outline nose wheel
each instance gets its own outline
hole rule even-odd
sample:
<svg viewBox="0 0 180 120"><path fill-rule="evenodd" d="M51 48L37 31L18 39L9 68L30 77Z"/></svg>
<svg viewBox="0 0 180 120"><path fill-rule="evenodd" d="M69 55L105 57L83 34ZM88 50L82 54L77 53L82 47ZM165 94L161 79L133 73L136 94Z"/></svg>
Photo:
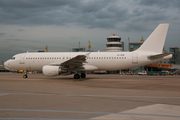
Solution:
<svg viewBox="0 0 180 120"><path fill-rule="evenodd" d="M24 73L23 78L27 78L28 77L27 74L28 71L25 71L25 75Z"/></svg>
<svg viewBox="0 0 180 120"><path fill-rule="evenodd" d="M27 78L28 77L26 73L24 76L23 74L23 78Z"/></svg>

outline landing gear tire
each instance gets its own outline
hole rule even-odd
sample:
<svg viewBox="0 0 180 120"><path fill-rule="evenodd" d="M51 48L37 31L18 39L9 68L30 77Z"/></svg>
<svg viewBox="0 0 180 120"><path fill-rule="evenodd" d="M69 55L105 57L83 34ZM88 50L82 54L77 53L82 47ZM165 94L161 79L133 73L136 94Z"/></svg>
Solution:
<svg viewBox="0 0 180 120"><path fill-rule="evenodd" d="M79 79L80 77L80 75L79 74L75 74L74 77L74 79Z"/></svg>
<svg viewBox="0 0 180 120"><path fill-rule="evenodd" d="M27 75L23 75L23 78L27 78L28 76Z"/></svg>
<svg viewBox="0 0 180 120"><path fill-rule="evenodd" d="M81 76L81 78L86 78L86 74L82 73Z"/></svg>

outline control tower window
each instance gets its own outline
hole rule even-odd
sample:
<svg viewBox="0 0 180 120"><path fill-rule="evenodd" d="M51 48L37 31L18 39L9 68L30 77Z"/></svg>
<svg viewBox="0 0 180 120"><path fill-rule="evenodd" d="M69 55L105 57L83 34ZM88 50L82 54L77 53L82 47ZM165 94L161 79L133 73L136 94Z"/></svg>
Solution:
<svg viewBox="0 0 180 120"><path fill-rule="evenodd" d="M108 44L107 47L122 47L122 45L120 44Z"/></svg>
<svg viewBox="0 0 180 120"><path fill-rule="evenodd" d="M108 42L120 42L121 38L107 38Z"/></svg>

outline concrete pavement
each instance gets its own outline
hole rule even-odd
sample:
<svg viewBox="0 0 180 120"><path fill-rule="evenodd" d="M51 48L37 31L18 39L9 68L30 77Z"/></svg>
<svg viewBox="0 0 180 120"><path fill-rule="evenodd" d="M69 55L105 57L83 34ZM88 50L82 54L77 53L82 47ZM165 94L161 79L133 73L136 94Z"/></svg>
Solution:
<svg viewBox="0 0 180 120"><path fill-rule="evenodd" d="M40 74L29 74L28 79L21 78L23 74L11 73L0 73L0 120L3 119L15 120L16 119L30 120L43 119L48 120L52 119L56 120L81 119L102 119L113 119L117 120L120 119L124 120L135 119L141 120L147 119L153 120L157 119L168 120L175 120L180 119L180 76L138 76L134 75L132 76L110 75L87 75L87 79L74 80L72 75L68 76L49 77L45 77Z"/></svg>

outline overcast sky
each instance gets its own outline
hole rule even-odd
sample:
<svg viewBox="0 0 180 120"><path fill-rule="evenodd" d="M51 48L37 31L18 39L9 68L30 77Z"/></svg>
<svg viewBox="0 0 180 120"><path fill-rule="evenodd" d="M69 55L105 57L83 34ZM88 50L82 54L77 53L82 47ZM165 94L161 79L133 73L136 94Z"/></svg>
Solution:
<svg viewBox="0 0 180 120"><path fill-rule="evenodd" d="M120 35L122 38L122 40L125 44L125 50L127 50L128 42L128 37L130 37L130 41L140 41L142 36L146 39L157 26L161 23L169 23L170 25L165 45L165 49L168 50L170 46L175 46L180 47L180 0L0 0L0 61L9 59L15 54L24 52L29 51L35 51L44 49L47 44L49 51L69 51L73 47L78 47L80 41L81 47L88 49L88 41L90 40L92 47L91 49L95 51L98 50L104 51L106 47L106 37L113 34Z"/></svg>

